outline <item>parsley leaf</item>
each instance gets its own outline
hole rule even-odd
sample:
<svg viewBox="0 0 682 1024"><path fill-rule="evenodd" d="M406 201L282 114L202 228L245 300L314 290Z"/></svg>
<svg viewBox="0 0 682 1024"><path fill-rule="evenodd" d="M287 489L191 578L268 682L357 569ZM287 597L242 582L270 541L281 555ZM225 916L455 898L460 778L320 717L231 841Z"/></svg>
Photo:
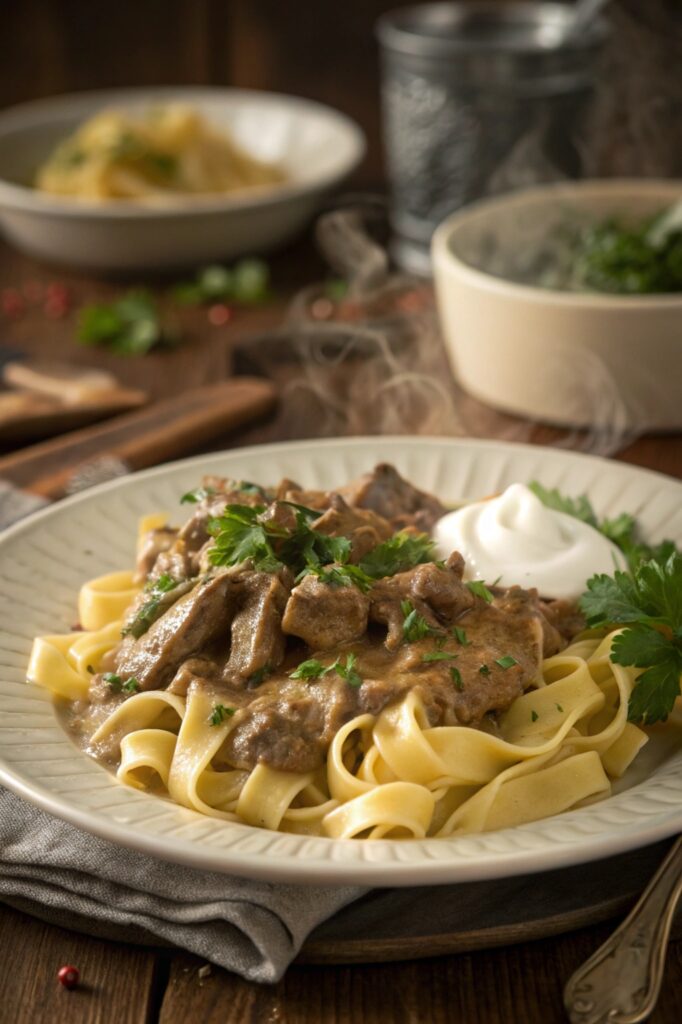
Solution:
<svg viewBox="0 0 682 1024"><path fill-rule="evenodd" d="M102 345L119 355L143 355L156 347L177 345L179 337L162 326L156 305L148 292L139 290L129 292L111 304L92 304L84 306L80 311L77 339L84 345Z"/></svg>
<svg viewBox="0 0 682 1024"><path fill-rule="evenodd" d="M467 637L465 630L457 626L453 626L451 632L454 637L460 644L464 646L468 646L471 642Z"/></svg>
<svg viewBox="0 0 682 1024"><path fill-rule="evenodd" d="M336 661L329 669L329 671L334 671L352 687L357 688L361 686L363 681L356 669L357 655L351 652L346 657L345 666L338 657Z"/></svg>
<svg viewBox="0 0 682 1024"><path fill-rule="evenodd" d="M309 659L300 663L294 672L290 673L289 678L294 679L302 679L306 680L318 678L331 670L332 666L324 666L318 659Z"/></svg>
<svg viewBox="0 0 682 1024"><path fill-rule="evenodd" d="M216 494L216 488L201 486L187 492L181 497L180 502L181 504L198 503Z"/></svg>
<svg viewBox="0 0 682 1024"><path fill-rule="evenodd" d="M489 604L493 601L494 596L482 580L478 580L466 582L466 587L475 595L481 598Z"/></svg>
<svg viewBox="0 0 682 1024"><path fill-rule="evenodd" d="M435 650L437 651L429 652L423 655L421 660L424 662L435 662L455 659L459 658L457 654L448 652L443 650Z"/></svg>
<svg viewBox="0 0 682 1024"><path fill-rule="evenodd" d="M456 689L459 691L463 690L464 686L461 674L457 667L453 666L450 669L450 674Z"/></svg>
<svg viewBox="0 0 682 1024"><path fill-rule="evenodd" d="M227 707L220 703L215 705L214 704L209 720L211 726L217 726L221 724L226 717L232 717L235 713L236 708Z"/></svg>
<svg viewBox="0 0 682 1024"><path fill-rule="evenodd" d="M495 663L502 669L508 669L519 663L510 655L507 655L502 657L495 659Z"/></svg>
<svg viewBox="0 0 682 1024"><path fill-rule="evenodd" d="M400 606L404 618L403 625L403 636L405 641L409 643L414 643L429 635L437 635L440 631L430 626L424 617L418 613L411 601L407 600L402 600Z"/></svg>
<svg viewBox="0 0 682 1024"><path fill-rule="evenodd" d="M363 572L373 579L377 579L402 572L417 565L433 561L435 542L426 534L416 534L400 531L371 550L359 563Z"/></svg>
<svg viewBox="0 0 682 1024"><path fill-rule="evenodd" d="M491 670L487 664L484 664L479 667L479 673L482 675L487 677L491 674Z"/></svg>
<svg viewBox="0 0 682 1024"><path fill-rule="evenodd" d="M125 683L118 674L109 672L103 674L102 678L109 686L114 693L119 693L124 692L128 694L132 694L141 691L141 686L138 680L134 677L129 678Z"/></svg>
<svg viewBox="0 0 682 1024"><path fill-rule="evenodd" d="M626 573L616 572L613 577L598 575L588 581L588 590L579 601L589 625L615 624L628 627L614 639L610 658L617 664L646 669L638 677L629 699L628 720L650 723L666 719L679 695L682 676L682 556L675 551L664 564L652 560L637 567L633 579Z"/></svg>
<svg viewBox="0 0 682 1024"><path fill-rule="evenodd" d="M122 629L122 636L132 635L136 639L140 638L160 616L160 610L163 596L177 587L181 581L173 579L169 574L163 574L157 579L151 582L145 587L145 591L149 593L150 597L139 609L132 620Z"/></svg>

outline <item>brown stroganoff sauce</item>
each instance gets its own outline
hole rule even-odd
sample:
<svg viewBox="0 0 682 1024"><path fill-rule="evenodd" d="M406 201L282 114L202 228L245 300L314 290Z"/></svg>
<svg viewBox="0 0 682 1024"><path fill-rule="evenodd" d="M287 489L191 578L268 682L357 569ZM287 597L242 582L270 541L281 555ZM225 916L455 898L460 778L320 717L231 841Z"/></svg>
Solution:
<svg viewBox="0 0 682 1024"><path fill-rule="evenodd" d="M164 689L184 697L198 686L220 705L234 710L230 732L213 763L216 768L252 769L259 763L290 772L310 772L322 765L333 737L346 722L363 712L375 715L413 690L420 696L430 724L492 728L494 720L537 679L542 659L561 650L583 625L575 607L565 602L542 602L535 591L493 588L485 597L471 591L463 581L464 560L455 551L445 563L423 562L360 587L345 579L342 585L310 573L297 580L285 565L263 572L250 559L228 567L211 564L211 521L231 504L266 510L258 515L286 536L296 529L295 505L320 512L311 518L311 529L327 537L348 538L350 564L355 565L398 531L429 532L446 510L436 498L413 487L390 466L380 465L357 481L332 492L306 490L286 479L274 491L211 476L183 528L151 530L140 547L137 578L147 586L129 613L128 626L149 600L149 588L172 578L172 589L159 593L154 619L145 631L125 635L92 680L88 701L74 703L66 714L69 728L87 749L91 734L129 694L113 691L103 673L114 672L122 684L134 679L136 690ZM113 736L99 749L89 751L104 762L116 763L119 737ZM290 678L303 662L315 662L320 673L306 678ZM418 628L405 631L409 610Z"/></svg>

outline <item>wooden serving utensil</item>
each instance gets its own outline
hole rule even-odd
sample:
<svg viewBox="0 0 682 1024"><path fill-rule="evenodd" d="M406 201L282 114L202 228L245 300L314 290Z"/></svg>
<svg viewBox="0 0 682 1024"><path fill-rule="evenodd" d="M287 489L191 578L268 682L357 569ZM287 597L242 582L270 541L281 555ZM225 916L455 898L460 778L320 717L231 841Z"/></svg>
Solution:
<svg viewBox="0 0 682 1024"><path fill-rule="evenodd" d="M58 438L40 443L0 458L0 476L23 489L53 500L66 494L71 477L85 466L104 456L118 460L131 470L147 468L191 451L220 435L270 411L276 402L275 388L269 381L252 377L235 377L217 384L193 389L138 411L119 416L104 423L71 432Z"/></svg>

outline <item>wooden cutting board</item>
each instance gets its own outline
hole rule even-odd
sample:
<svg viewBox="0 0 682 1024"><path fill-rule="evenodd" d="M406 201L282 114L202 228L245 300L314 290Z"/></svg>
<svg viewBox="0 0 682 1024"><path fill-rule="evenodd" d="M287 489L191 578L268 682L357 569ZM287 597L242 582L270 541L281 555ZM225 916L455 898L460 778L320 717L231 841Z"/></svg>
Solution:
<svg viewBox="0 0 682 1024"><path fill-rule="evenodd" d="M119 416L104 423L71 432L58 438L25 448L18 452L0 458L0 476L24 490L52 499L63 496L74 473L85 464L106 455L122 461L130 471L143 469L194 451L222 434L268 413L276 403L275 387L266 380L250 377L234 377L216 384L192 389L138 411Z"/></svg>

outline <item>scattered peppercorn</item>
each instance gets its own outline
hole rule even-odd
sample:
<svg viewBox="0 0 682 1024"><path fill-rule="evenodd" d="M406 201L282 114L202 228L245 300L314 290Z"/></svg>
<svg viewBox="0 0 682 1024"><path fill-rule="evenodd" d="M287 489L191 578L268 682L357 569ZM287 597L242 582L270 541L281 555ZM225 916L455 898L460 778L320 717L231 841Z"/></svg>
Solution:
<svg viewBox="0 0 682 1024"><path fill-rule="evenodd" d="M79 971L74 965L63 965L58 972L58 980L64 987L70 990L76 988L79 982Z"/></svg>

